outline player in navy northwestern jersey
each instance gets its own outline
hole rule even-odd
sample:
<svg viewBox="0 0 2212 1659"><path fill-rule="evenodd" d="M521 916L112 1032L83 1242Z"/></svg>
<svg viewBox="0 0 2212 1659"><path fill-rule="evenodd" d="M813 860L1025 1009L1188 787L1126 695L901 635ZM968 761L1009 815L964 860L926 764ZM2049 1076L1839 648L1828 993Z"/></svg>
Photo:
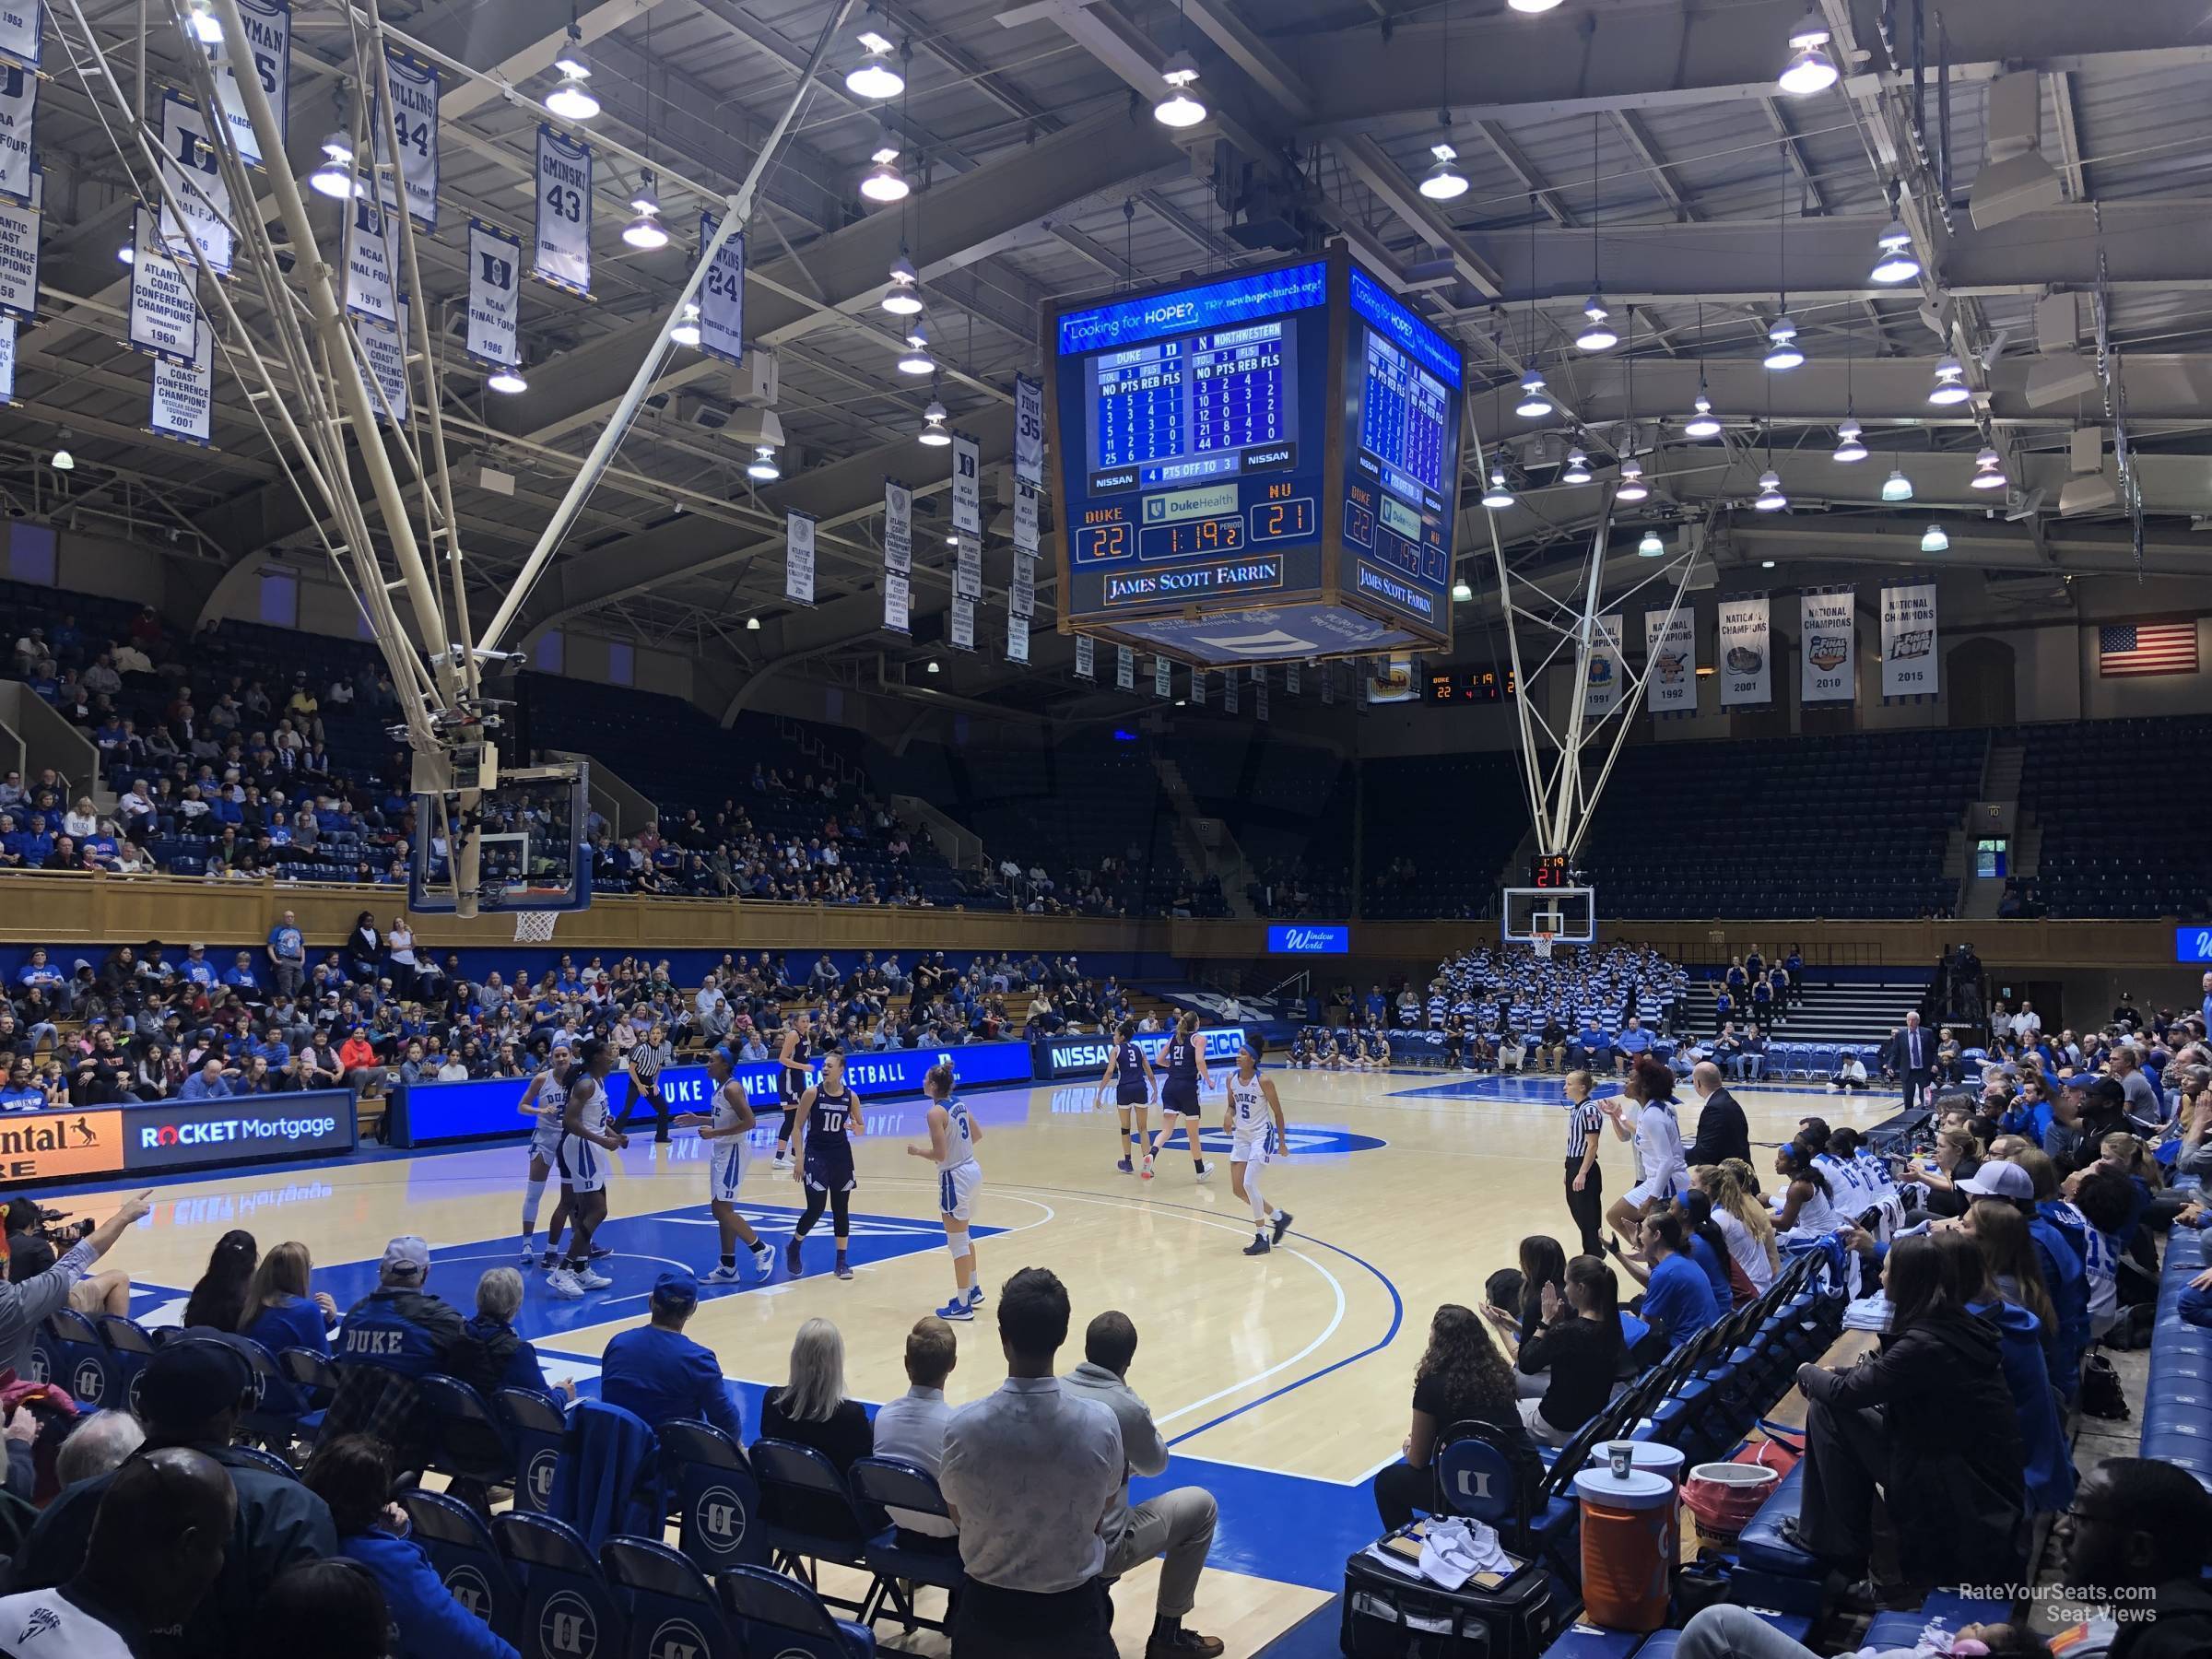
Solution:
<svg viewBox="0 0 2212 1659"><path fill-rule="evenodd" d="M1172 1139L1178 1115L1182 1118L1193 1157L1195 1179L1203 1182L1211 1174L1200 1147L1199 1096L1211 1081L1203 1054L1196 1013L1185 1012L1179 1018L1165 1051L1165 1077L1160 1088L1161 1128L1156 1140L1146 1150L1142 1171L1144 1181L1153 1179L1153 1155Z"/></svg>
<svg viewBox="0 0 2212 1659"><path fill-rule="evenodd" d="M970 1228L982 1172L972 1151L984 1133L965 1104L951 1096L956 1077L949 1063L939 1063L925 1075L924 1087L930 1103L925 1119L930 1137L927 1145L907 1147L909 1156L929 1159L938 1171L940 1207L947 1235L947 1247L954 1264L956 1291L950 1302L935 1311L937 1317L950 1321L971 1321L983 1299Z"/></svg>
<svg viewBox="0 0 2212 1659"><path fill-rule="evenodd" d="M720 1265L702 1277L702 1282L720 1284L736 1282L735 1246L741 1239L751 1252L756 1278L766 1279L772 1271L772 1254L735 1206L748 1160L747 1140L757 1122L744 1086L735 1076L735 1063L728 1049L717 1047L708 1060L713 1104L710 1114L687 1113L674 1119L672 1128L695 1128L709 1149L710 1207L720 1232Z"/></svg>
<svg viewBox="0 0 2212 1659"><path fill-rule="evenodd" d="M1277 1210L1261 1195L1261 1173L1268 1164L1287 1159L1288 1150L1284 1112L1273 1081L1259 1077L1260 1039L1249 1036L1238 1057L1237 1071L1227 1083L1225 1129L1231 1135L1230 1172L1233 1194L1248 1201L1255 1225L1254 1240L1242 1253L1248 1255L1266 1254L1282 1239L1294 1218L1288 1212Z"/></svg>
<svg viewBox="0 0 2212 1659"><path fill-rule="evenodd" d="M1115 1083L1115 1105L1119 1116L1122 1156L1116 1169L1123 1173L1133 1173L1131 1136L1132 1113L1140 1153L1148 1144L1147 1121L1153 1077L1152 1068L1141 1047L1135 1041L1138 1026L1134 1018L1122 1020L1099 1087L1101 1096L1108 1081Z"/></svg>
<svg viewBox="0 0 2212 1659"><path fill-rule="evenodd" d="M815 1046L811 1018L804 1010L795 1016L792 1028L784 1033L778 1058L782 1069L779 1093L785 1103L782 1121L778 1131L772 1167L779 1171L792 1167L792 1142L800 1110L790 1102L797 1101L806 1088L809 1059Z"/></svg>
<svg viewBox="0 0 2212 1659"><path fill-rule="evenodd" d="M801 1271L801 1243L828 1204L833 1215L836 1277L848 1280L853 1276L847 1262L850 1230L850 1195L856 1183L850 1136L866 1133L860 1102L844 1083L844 1056L832 1048L822 1054L820 1078L804 1094L793 1114L796 1127L794 1179L803 1183L806 1204L786 1251L786 1266L794 1276Z"/></svg>

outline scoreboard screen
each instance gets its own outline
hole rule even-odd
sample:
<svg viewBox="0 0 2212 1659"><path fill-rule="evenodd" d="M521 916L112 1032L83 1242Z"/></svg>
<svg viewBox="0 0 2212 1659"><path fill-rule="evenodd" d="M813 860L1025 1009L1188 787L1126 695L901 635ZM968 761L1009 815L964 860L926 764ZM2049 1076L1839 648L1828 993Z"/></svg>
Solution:
<svg viewBox="0 0 2212 1659"><path fill-rule="evenodd" d="M1456 669L1431 670L1427 680L1425 701L1433 706L1465 706L1478 704L1497 704L1517 694L1512 669L1469 668Z"/></svg>
<svg viewBox="0 0 2212 1659"><path fill-rule="evenodd" d="M1057 460L1064 626L1206 665L1327 657L1432 646L1448 638L1452 533L1459 462L1463 368L1458 350L1335 248L1321 257L1069 310L1056 315L1048 370L1048 444Z"/></svg>

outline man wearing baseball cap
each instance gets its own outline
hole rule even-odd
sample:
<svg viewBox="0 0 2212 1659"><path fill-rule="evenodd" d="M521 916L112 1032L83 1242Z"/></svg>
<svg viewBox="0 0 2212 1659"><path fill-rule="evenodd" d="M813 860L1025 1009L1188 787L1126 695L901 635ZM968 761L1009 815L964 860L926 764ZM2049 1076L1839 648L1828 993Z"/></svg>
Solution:
<svg viewBox="0 0 2212 1659"><path fill-rule="evenodd" d="M419 1235L403 1235L389 1241L380 1265L378 1288L348 1311L332 1355L342 1381L326 1416L324 1434L362 1431L391 1444L399 1466L413 1466L407 1453L422 1450L429 1435L418 1405L417 1382L427 1373L450 1371L450 1355L466 1339L465 1322L456 1310L425 1288L430 1266L429 1245Z"/></svg>
<svg viewBox="0 0 2212 1659"><path fill-rule="evenodd" d="M166 1344L151 1356L141 1377L138 1410L147 1430L146 1452L185 1446L220 1464L236 1494L236 1511L221 1568L204 1600L182 1622L181 1636L171 1650L198 1659L229 1659L243 1649L254 1608L270 1583L290 1567L333 1555L338 1547L335 1526L325 1501L295 1478L265 1470L231 1444L241 1412L253 1392L251 1369L237 1349L218 1340L188 1339ZM120 1470L65 1488L41 1514L12 1564L9 1582L16 1590L43 1589L74 1581L86 1568L101 1499L122 1477Z"/></svg>
<svg viewBox="0 0 2212 1659"><path fill-rule="evenodd" d="M602 1359L601 1399L631 1411L657 1430L662 1422L680 1418L703 1420L742 1441L742 1430L715 1353L682 1334L700 1300L698 1281L688 1270L662 1272L653 1287L650 1324L622 1332L608 1343Z"/></svg>

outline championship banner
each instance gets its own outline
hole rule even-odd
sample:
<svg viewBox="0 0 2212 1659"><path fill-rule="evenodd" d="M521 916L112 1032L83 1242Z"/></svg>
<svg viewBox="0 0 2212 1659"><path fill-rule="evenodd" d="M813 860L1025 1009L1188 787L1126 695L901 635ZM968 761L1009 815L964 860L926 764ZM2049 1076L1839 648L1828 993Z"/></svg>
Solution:
<svg viewBox="0 0 2212 1659"><path fill-rule="evenodd" d="M1801 594L1800 700L1802 703L1853 701L1855 691L1855 590L1848 586L1811 591Z"/></svg>
<svg viewBox="0 0 2212 1659"><path fill-rule="evenodd" d="M1015 428L1014 471L1017 480L1032 487L1041 487L1043 481L1044 431L1041 382L1018 373L1015 378L1016 423Z"/></svg>
<svg viewBox="0 0 2212 1659"><path fill-rule="evenodd" d="M469 227L469 290L465 350L474 360L487 367L514 367L520 365L518 272L521 241L480 220L471 219Z"/></svg>
<svg viewBox="0 0 2212 1659"><path fill-rule="evenodd" d="M1933 582L1881 589L1882 691L1884 699L1936 697L1938 691L1936 587Z"/></svg>
<svg viewBox="0 0 2212 1659"><path fill-rule="evenodd" d="M0 317L0 406L11 405L14 400L16 362L17 322L11 317Z"/></svg>
<svg viewBox="0 0 2212 1659"><path fill-rule="evenodd" d="M954 592L957 596L973 603L982 596L982 565L981 542L974 535L961 535L957 541Z"/></svg>
<svg viewBox="0 0 2212 1659"><path fill-rule="evenodd" d="M0 314L29 322L36 313L41 250L40 245L41 214L37 207L0 200Z"/></svg>
<svg viewBox="0 0 2212 1659"><path fill-rule="evenodd" d="M1172 697L1171 662L1166 656L1156 656L1154 660L1153 688L1156 698L1165 700Z"/></svg>
<svg viewBox="0 0 2212 1659"><path fill-rule="evenodd" d="M292 17L288 0L238 0L240 15L253 59L248 71L257 78L273 109L281 138L288 137L288 90ZM218 41L206 45L218 91L218 100L241 157L251 165L265 166L225 42Z"/></svg>
<svg viewBox="0 0 2212 1659"><path fill-rule="evenodd" d="M1232 667L1225 672L1221 703L1222 710L1226 714L1234 715L1240 713L1241 691L1240 677Z"/></svg>
<svg viewBox="0 0 2212 1659"><path fill-rule="evenodd" d="M816 577L816 521L812 515L793 509L786 512L786 597L793 602L810 606L815 603Z"/></svg>
<svg viewBox="0 0 2212 1659"><path fill-rule="evenodd" d="M1772 701L1772 694L1768 595L1763 594L1723 599L1719 605L1716 649L1721 669L1721 707L1762 706Z"/></svg>
<svg viewBox="0 0 2212 1659"><path fill-rule="evenodd" d="M1296 660L1286 665L1286 690L1289 695L1296 697L1301 695L1301 677L1300 665Z"/></svg>
<svg viewBox="0 0 2212 1659"><path fill-rule="evenodd" d="M182 367L165 359L155 359L148 425L154 434L206 447L211 437L213 328L199 329L194 360Z"/></svg>
<svg viewBox="0 0 2212 1659"><path fill-rule="evenodd" d="M1624 620L1620 613L1611 613L1595 618L1595 630L1589 655L1584 686L1584 719L1595 720L1610 713L1622 700L1625 668L1622 648Z"/></svg>
<svg viewBox="0 0 2212 1659"><path fill-rule="evenodd" d="M386 213L366 192L353 197L343 242L343 260L345 274L344 306L348 312L389 324L397 324L397 281L394 241Z"/></svg>
<svg viewBox="0 0 2212 1659"><path fill-rule="evenodd" d="M182 365L194 361L200 327L196 300L196 265L188 271L170 252L159 235L157 214L140 206L134 211L134 256L130 274L126 342L135 349Z"/></svg>
<svg viewBox="0 0 2212 1659"><path fill-rule="evenodd" d="M980 494L980 451L976 439L957 432L953 435L951 487L951 526L957 532L979 538L982 534Z"/></svg>
<svg viewBox="0 0 2212 1659"><path fill-rule="evenodd" d="M19 202L29 202L32 189L34 126L39 78L35 71L18 64L0 62L0 194ZM0 0L0 13L6 10L6 0Z"/></svg>
<svg viewBox="0 0 2212 1659"><path fill-rule="evenodd" d="M1695 617L1688 606L1677 609L1670 618L1667 609L1646 610L1644 636L1647 661L1645 694L1646 708L1655 715L1694 714L1697 708Z"/></svg>
<svg viewBox="0 0 2212 1659"><path fill-rule="evenodd" d="M1135 682L1135 653L1126 645L1117 645L1116 682L1117 689L1133 690Z"/></svg>
<svg viewBox="0 0 2212 1659"><path fill-rule="evenodd" d="M435 66L394 49L386 48L386 65L394 108L389 130L396 139L402 193L410 216L426 229L436 230L440 178L440 72ZM376 131L377 161L387 167L391 164L391 147L372 111L371 127Z"/></svg>
<svg viewBox="0 0 2212 1659"><path fill-rule="evenodd" d="M220 175L206 121L194 104L172 91L163 92L162 164L165 182L180 210L181 226L163 206L159 234L173 246L188 237L218 276L232 274L233 239L228 221L231 206L228 188Z"/></svg>
<svg viewBox="0 0 2212 1659"><path fill-rule="evenodd" d="M354 325L360 343L362 356L372 383L371 392L377 418L405 423L410 416L409 389L406 360L406 343L408 310L406 300L399 302L397 324L387 324L366 319L357 320Z"/></svg>
<svg viewBox="0 0 2212 1659"><path fill-rule="evenodd" d="M1200 708L1206 707L1208 673L1203 668L1194 667L1191 671L1188 700L1192 706Z"/></svg>
<svg viewBox="0 0 2212 1659"><path fill-rule="evenodd" d="M1012 526L1012 542L1018 554L1033 558L1039 553L1040 538L1039 486L1018 478L1015 484Z"/></svg>
<svg viewBox="0 0 2212 1659"><path fill-rule="evenodd" d="M1270 682L1263 677L1257 683L1255 688L1255 717L1262 722L1267 722L1270 718Z"/></svg>
<svg viewBox="0 0 2212 1659"><path fill-rule="evenodd" d="M1333 706L1335 700L1335 677L1331 665L1322 664L1320 671L1320 701L1324 706Z"/></svg>
<svg viewBox="0 0 2212 1659"><path fill-rule="evenodd" d="M708 269L698 291L700 350L734 365L742 360L744 339L744 297L747 233L741 229L725 242ZM720 222L713 215L700 214L700 250L710 244Z"/></svg>
<svg viewBox="0 0 2212 1659"><path fill-rule="evenodd" d="M536 206L532 276L549 285L588 299L590 293L591 256L590 242L594 155L590 146L571 139L542 124L535 137Z"/></svg>
<svg viewBox="0 0 2212 1659"><path fill-rule="evenodd" d="M1074 674L1077 677L1096 684L1096 665L1095 662L1096 641L1090 635L1077 635L1076 640ZM9 337L8 345L12 386L13 323L7 324Z"/></svg>
<svg viewBox="0 0 2212 1659"><path fill-rule="evenodd" d="M911 634L911 579L907 574L887 570L883 584L884 616L883 627L888 630L902 634Z"/></svg>
<svg viewBox="0 0 2212 1659"><path fill-rule="evenodd" d="M41 44L44 0L0 0L0 55L33 69L39 67Z"/></svg>
<svg viewBox="0 0 2212 1659"><path fill-rule="evenodd" d="M1017 551L1012 562L1009 588L1009 613L1026 622L1034 618L1036 580L1036 560Z"/></svg>
<svg viewBox="0 0 2212 1659"><path fill-rule="evenodd" d="M912 490L899 482L887 479L885 488L884 560L886 571L911 575L912 560Z"/></svg>
<svg viewBox="0 0 2212 1659"><path fill-rule="evenodd" d="M1007 647L1007 660L1027 665L1030 660L1030 621L1021 617L1014 615L1008 618Z"/></svg>
<svg viewBox="0 0 2212 1659"><path fill-rule="evenodd" d="M974 651L975 618L976 608L974 600L955 594L950 606L947 637L948 642L953 649L967 652Z"/></svg>

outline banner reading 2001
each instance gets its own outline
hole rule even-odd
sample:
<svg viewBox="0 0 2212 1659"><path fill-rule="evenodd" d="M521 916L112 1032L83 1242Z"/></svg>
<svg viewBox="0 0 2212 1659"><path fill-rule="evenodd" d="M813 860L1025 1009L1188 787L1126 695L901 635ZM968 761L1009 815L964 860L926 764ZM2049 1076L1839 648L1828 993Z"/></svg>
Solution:
<svg viewBox="0 0 2212 1659"><path fill-rule="evenodd" d="M1719 660L1722 708L1770 704L1772 697L1768 595L1762 594L1724 599L1719 603L1716 650Z"/></svg>
<svg viewBox="0 0 2212 1659"><path fill-rule="evenodd" d="M1936 589L1933 582L1885 588L1881 592L1883 697L1936 697L1938 693Z"/></svg>

